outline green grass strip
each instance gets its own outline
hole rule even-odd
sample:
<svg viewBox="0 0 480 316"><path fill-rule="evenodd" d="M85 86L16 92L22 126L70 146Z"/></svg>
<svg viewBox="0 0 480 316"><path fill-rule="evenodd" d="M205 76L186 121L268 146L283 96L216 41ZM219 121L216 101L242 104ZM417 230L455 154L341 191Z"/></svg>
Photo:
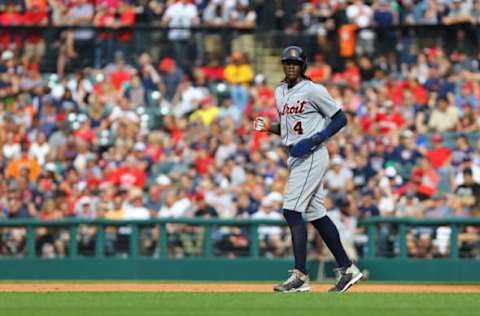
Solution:
<svg viewBox="0 0 480 316"><path fill-rule="evenodd" d="M454 316L465 315L475 315L480 309L480 294L476 293L350 293L346 294L312 293L278 294L274 293L0 293L0 315L16 316L31 315L39 316L96 315L134 316L153 315L222 315L233 316L240 315L257 316L308 315L325 316L329 315L342 316L385 316L406 315L437 316L450 315Z"/></svg>

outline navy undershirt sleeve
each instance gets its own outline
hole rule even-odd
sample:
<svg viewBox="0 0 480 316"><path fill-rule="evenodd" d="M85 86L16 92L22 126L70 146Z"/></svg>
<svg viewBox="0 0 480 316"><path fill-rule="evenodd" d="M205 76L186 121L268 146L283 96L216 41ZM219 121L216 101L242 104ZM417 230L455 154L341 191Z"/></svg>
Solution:
<svg viewBox="0 0 480 316"><path fill-rule="evenodd" d="M319 144L324 142L326 140L334 135L341 129L345 126L347 125L347 118L345 114L342 110L339 110L333 115L329 124L321 131L317 133L312 136L312 139L315 144Z"/></svg>

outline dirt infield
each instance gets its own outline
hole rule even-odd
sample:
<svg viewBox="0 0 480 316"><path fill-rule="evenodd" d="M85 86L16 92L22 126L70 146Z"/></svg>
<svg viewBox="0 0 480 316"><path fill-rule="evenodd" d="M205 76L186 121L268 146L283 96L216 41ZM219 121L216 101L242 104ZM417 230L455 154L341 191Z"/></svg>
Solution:
<svg viewBox="0 0 480 316"><path fill-rule="evenodd" d="M238 283L0 283L0 292L272 292L272 284ZM355 286L350 290L353 292L471 292L480 293L480 285L428 285L406 284L399 285L391 284L360 284ZM313 291L318 292L325 292L330 286L326 284L313 284Z"/></svg>

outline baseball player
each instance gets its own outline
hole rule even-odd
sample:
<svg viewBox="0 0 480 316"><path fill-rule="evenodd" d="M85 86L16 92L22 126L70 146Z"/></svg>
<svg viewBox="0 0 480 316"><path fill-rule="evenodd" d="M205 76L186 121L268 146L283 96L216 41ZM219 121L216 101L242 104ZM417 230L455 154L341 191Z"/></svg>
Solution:
<svg viewBox="0 0 480 316"><path fill-rule="evenodd" d="M307 247L307 232L304 218L314 226L334 256L337 264L337 283L328 291L335 292L345 292L350 287L361 279L362 274L348 257L341 243L337 228L327 215L324 203L324 197L323 180L329 164L329 155L324 143L348 123L344 113L322 85L312 82L305 74L307 66L306 56L302 48L295 46L290 46L283 51L281 60L285 77L281 85L276 88L275 93L276 105L279 116L278 122L270 122L264 117L257 117L254 122L254 128L258 131L270 132L281 136L281 141L289 150L288 166L289 172L287 192L284 197L283 206L283 214L291 233L295 262L295 266L290 277L282 283L274 287L274 291L281 292L302 292L310 290L309 280L306 267Z"/></svg>

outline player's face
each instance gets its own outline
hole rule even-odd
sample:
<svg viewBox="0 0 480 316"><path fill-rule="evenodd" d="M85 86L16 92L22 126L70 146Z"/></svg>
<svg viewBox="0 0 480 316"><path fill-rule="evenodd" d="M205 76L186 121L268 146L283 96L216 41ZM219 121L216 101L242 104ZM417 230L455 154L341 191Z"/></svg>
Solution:
<svg viewBox="0 0 480 316"><path fill-rule="evenodd" d="M302 69L302 63L298 61L291 60L287 60L282 62L284 74L285 74L287 81L294 81L298 79L301 75Z"/></svg>

